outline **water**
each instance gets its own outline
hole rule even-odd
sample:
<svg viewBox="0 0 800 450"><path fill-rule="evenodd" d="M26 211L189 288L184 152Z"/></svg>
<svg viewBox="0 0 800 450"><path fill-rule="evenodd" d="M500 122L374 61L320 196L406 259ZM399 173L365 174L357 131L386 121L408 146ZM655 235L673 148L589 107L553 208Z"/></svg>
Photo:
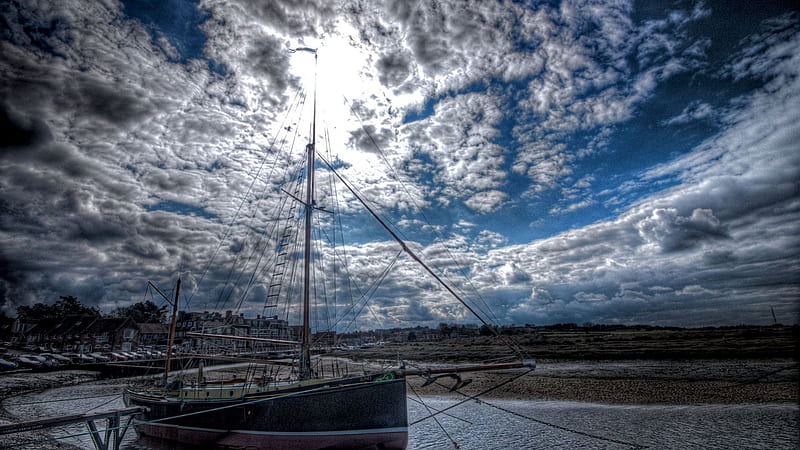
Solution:
<svg viewBox="0 0 800 450"><path fill-rule="evenodd" d="M438 423L430 418L409 428L409 449L454 449L451 438L463 449L501 449L578 448L601 449L631 448L625 443L654 448L765 448L798 448L798 421L800 406L788 404L689 405L609 405L556 401L489 400L481 402L470 401L436 416ZM124 386L113 384L83 384L9 398L2 405L18 418L31 418L109 410L124 407L119 394ZM52 430L53 435L77 435L60 441L82 448L93 448L84 423ZM408 403L409 424L429 415L426 407L410 399ZM455 404L456 400L438 397L422 397L426 406L435 410L441 410ZM122 447L129 450L151 447L136 442L136 434L129 430ZM19 448L48 448L39 443Z"/></svg>

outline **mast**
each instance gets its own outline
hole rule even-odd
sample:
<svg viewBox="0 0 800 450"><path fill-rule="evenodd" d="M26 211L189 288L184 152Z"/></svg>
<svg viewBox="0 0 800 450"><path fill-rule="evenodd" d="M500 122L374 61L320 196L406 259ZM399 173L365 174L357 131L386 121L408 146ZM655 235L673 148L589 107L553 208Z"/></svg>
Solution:
<svg viewBox="0 0 800 450"><path fill-rule="evenodd" d="M179 278L177 282L174 301L169 334L168 345L165 364L165 372L164 376L165 384L168 379L170 369L172 350L174 343L176 328L178 307L181 279Z"/></svg>
<svg viewBox="0 0 800 450"><path fill-rule="evenodd" d="M178 305L181 282L179 277L176 285L174 302L169 299L152 281L148 281L148 285L150 286L160 295L173 307L170 327L169 331L168 346L165 362L164 382L167 382L169 374L171 361L172 348L176 331Z"/></svg>
<svg viewBox="0 0 800 450"><path fill-rule="evenodd" d="M311 362L310 300L311 252L312 226L312 215L314 207L314 171L316 132L316 110L317 104L316 81L316 73L317 53L315 49L305 48L299 48L295 51L307 51L314 54L315 64L312 125L310 143L306 146L307 158L307 175L305 205L305 229L304 254L303 301L303 320L301 336L300 369L299 373L300 379L308 379L312 377Z"/></svg>

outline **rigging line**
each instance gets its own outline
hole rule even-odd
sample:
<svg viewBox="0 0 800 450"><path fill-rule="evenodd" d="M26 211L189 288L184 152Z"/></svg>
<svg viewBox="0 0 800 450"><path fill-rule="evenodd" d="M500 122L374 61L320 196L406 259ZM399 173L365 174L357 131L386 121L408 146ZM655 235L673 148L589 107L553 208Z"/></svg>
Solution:
<svg viewBox="0 0 800 450"><path fill-rule="evenodd" d="M494 322L499 323L498 319L494 314L486 301L481 295L468 276L465 271L462 264L458 262L448 246L444 243L445 239L436 228L432 226L431 221L427 217L422 209L408 190L406 186L398 176L396 172L389 162L383 151L371 133L350 101L343 95L345 101L349 107L351 112L356 116L362 128L381 157L394 178L400 185L404 191L424 220L439 237L443 246L452 260L460 269L460 271L477 296L484 304L489 311L489 315L493 317Z"/></svg>
<svg viewBox="0 0 800 450"><path fill-rule="evenodd" d="M235 222L238 218L246 200L249 195L263 168L267 161L268 152L266 152L257 171L241 200L233 217L229 223L222 237L219 241L217 246L207 264L200 278L196 284L185 304L187 311L191 301L208 272L212 264L223 244L226 240L232 229ZM288 110L282 121L280 126L281 130L291 110ZM276 133L270 145L271 149L274 145L279 133ZM299 88L295 98L301 94ZM277 154L274 162L277 163Z"/></svg>
<svg viewBox="0 0 800 450"><path fill-rule="evenodd" d="M445 435L450 441L456 449L460 449L460 446L448 432L434 414L431 414L432 408L431 408L421 400L421 398L413 386L409 385L412 391L420 400L419 402L424 406L427 411L429 415L436 423ZM437 410L437 413L441 412Z"/></svg>
<svg viewBox="0 0 800 450"><path fill-rule="evenodd" d="M438 412L417 420L409 424L410 427L437 415L459 406L471 400L474 400L514 381L532 372L534 369L532 368L507 380L493 387L489 388L475 395L471 395L464 394L457 390L455 391L467 397L463 400L443 409ZM443 385L436 382L441 386Z"/></svg>
<svg viewBox="0 0 800 450"><path fill-rule="evenodd" d="M238 310L255 282L259 270L258 268L269 246L269 241L264 245L264 249L256 262L253 272L242 297L237 306L237 310ZM272 168L265 184L264 189L261 193L262 199L266 194L267 189L269 186L269 182L275 170L275 165L273 164ZM248 225L249 227L255 219L261 199L259 199L253 211L253 214ZM294 143L297 138L298 131L295 128L295 133L290 148L294 148ZM272 230L273 234L277 231L279 222L273 222ZM263 271L267 269L270 258L267 261L261 270ZM257 241L256 248L263 238L263 232ZM283 208L287 202L285 198L280 207ZM300 170L298 167L298 176ZM302 116L302 111L299 112ZM244 267L248 266L246 263ZM249 264L250 259L248 259Z"/></svg>
<svg viewBox="0 0 800 450"><path fill-rule="evenodd" d="M351 307L352 309L364 299L364 305L362 305L358 312L353 314L353 319L344 329L348 330L361 312L368 303L372 296L377 291L381 284L395 264L397 260L402 253L401 249L390 262L382 271L378 278L362 295ZM335 328L341 321L344 320L349 311L345 310L341 317L333 324ZM369 309L372 313L374 315L371 309ZM376 317L375 318L379 321L380 320Z"/></svg>
<svg viewBox="0 0 800 450"><path fill-rule="evenodd" d="M282 219L276 220L274 231L279 232L278 226L281 225L280 232L283 236L275 236L274 238L276 247L288 246L291 235L287 234L288 230L293 229L298 229L300 221L296 210L299 206L294 198L290 194L283 197L276 215ZM286 279L286 269L295 270L296 261L288 256L292 254L287 247L283 253L283 265L286 266L283 272L277 275L274 270L270 280L270 286L277 286L277 290L269 291L267 295L274 294L276 302L280 302L281 297L281 292L284 292L283 284ZM302 172L298 164L297 175L293 178L292 185L299 186ZM273 269L276 269L282 251L278 250L275 256ZM265 297L263 312L266 312L267 306L269 301L269 297ZM261 270L263 273L270 267L266 264ZM289 275L289 282L293 280L292 275ZM288 296L286 299L288 309ZM296 244L296 238L293 242Z"/></svg>
<svg viewBox="0 0 800 450"><path fill-rule="evenodd" d="M358 311L353 314L353 319L345 328L345 330L349 330L355 323L357 319L361 314L364 308L366 307L381 328L383 327L382 323L380 319L376 314L369 304L369 303L372 298L372 296L376 294L380 286L385 279L388 274L390 269L394 265L394 261L380 277L375 283L371 293L364 299L364 303ZM355 330L355 326L351 329Z"/></svg>
<svg viewBox="0 0 800 450"><path fill-rule="evenodd" d="M338 193L336 190L335 181L331 175L329 174L327 178L330 191L332 193L334 200L332 210L334 214L333 225L333 236L332 240L334 268L334 276L333 281L334 297L333 318L337 317L338 294L338 287L339 267L335 264L336 258L336 246L337 242L336 237L336 229L335 225L337 218L336 216L340 215L338 208ZM324 134L325 149L328 156L330 157L332 148L329 129L325 121ZM330 328L330 323L328 325Z"/></svg>
<svg viewBox="0 0 800 450"><path fill-rule="evenodd" d="M122 395L121 394L117 394L116 398L112 398L105 402L101 403L101 404L87 410L84 412L90 412L109 404L117 400L122 399Z"/></svg>
<svg viewBox="0 0 800 450"><path fill-rule="evenodd" d="M325 308L323 308L324 316L324 321L326 324L328 332L331 330L331 319L329 311L328 294L327 286L328 284L328 278L326 275L326 271L322 270L320 275L322 279L321 286L322 296ZM318 226L314 227L317 237L317 253L322 256L322 243L326 240L322 238L327 238L327 241L330 242L330 238L321 225L321 221L319 215L317 215L314 220L317 220ZM319 331L321 328L319 324L320 320L317 312L317 330ZM318 299L316 289L317 289L315 285L315 299ZM335 282L335 276L334 274L332 282ZM322 261L323 268L326 262ZM335 248L335 244L331 243L333 248ZM335 295L335 287L333 291L335 297ZM318 260L322 260L321 256ZM335 299L332 301L335 303Z"/></svg>
<svg viewBox="0 0 800 450"><path fill-rule="evenodd" d="M439 276L410 249L407 245L377 214L356 192L346 180L332 166L327 160L320 156L320 158L330 169L345 186L368 211L387 231L401 246L406 253L419 264L443 287L452 295L479 320L496 336L519 355L523 360L525 354L516 342L505 337L498 332L466 302Z"/></svg>
<svg viewBox="0 0 800 450"><path fill-rule="evenodd" d="M354 283L350 274L349 269L347 247L344 234L344 229L341 214L335 214L335 220L339 224L338 228L341 239L342 247L342 261L344 270L348 281L346 285L348 297L352 308L354 309L355 305L353 291L353 287ZM335 181L334 176L330 176L331 190L335 199L334 205L338 210L339 196ZM330 136L326 126L326 136L328 148L328 156L330 157L331 144L330 143ZM361 290L359 286L355 285L356 291L357 289L361 295ZM334 256L335 258L339 255L334 248ZM334 232L335 234L336 227L334 227Z"/></svg>
<svg viewBox="0 0 800 450"><path fill-rule="evenodd" d="M253 223L259 210L259 206L265 196L268 189L277 164L277 160L284 151L284 143L282 143L275 157L275 160L265 181L265 185L256 203L253 208L253 212L246 226L254 231ZM226 304L232 295L235 288L239 283L244 273L245 269L251 261L264 237L264 233L260 233L258 238L247 260L242 266L242 270L238 274L236 281L232 287L223 305ZM253 282L253 277L251 277L244 294L237 305L236 310L238 311L246 296ZM272 225L272 230L268 235L276 232L279 223L275 221ZM263 251L253 271L254 276L258 270L258 266L263 257ZM297 103L293 103L289 111L288 115L300 105L299 101ZM292 148L297 137L297 130L296 128L290 148ZM276 139L284 129L282 127L276 135ZM236 261L234 261L231 271L235 268ZM267 249L269 244L265 244L264 252ZM225 286L226 286L230 280L226 280ZM299 114L302 115L302 108ZM295 100L300 100L296 96ZM281 205L285 205L285 201ZM237 253L237 261L239 256Z"/></svg>
<svg viewBox="0 0 800 450"><path fill-rule="evenodd" d="M452 407L460 405L467 401L474 399L480 403L495 408L499 410L530 421L543 425L594 439L601 440L637 448L649 448L646 446L632 443L602 436L569 428L537 419L496 405L478 397L485 395L489 391L485 391L477 395L471 396L462 392L458 388L453 391L467 398ZM499 385L490 389L493 390L519 378L534 370L534 368ZM435 380L434 384L449 389L449 387ZM451 408L447 408L441 411L445 411ZM418 421L411 424L412 425L420 421Z"/></svg>

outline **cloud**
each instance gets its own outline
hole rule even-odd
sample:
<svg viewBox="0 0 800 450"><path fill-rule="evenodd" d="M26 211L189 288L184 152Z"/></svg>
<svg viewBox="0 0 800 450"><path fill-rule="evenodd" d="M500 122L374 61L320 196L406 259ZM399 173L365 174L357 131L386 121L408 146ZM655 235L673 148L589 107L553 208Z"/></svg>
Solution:
<svg viewBox="0 0 800 450"><path fill-rule="evenodd" d="M676 125L688 123L693 121L705 119L713 117L714 113L712 106L704 102L697 100L695 100L688 105L680 114L664 122L665 125Z"/></svg>
<svg viewBox="0 0 800 450"><path fill-rule="evenodd" d="M442 190L448 198L459 198L470 197L464 202L468 207L484 212L493 211L506 196L496 189L504 182L505 174L501 168L505 161L504 149L491 141L499 134L496 127L502 117L495 100L490 96L482 94L465 94L445 99L437 104L434 114L428 118L408 124L403 131L403 136L415 150L416 155L424 155L434 166L422 169L433 172L434 181L442 184Z"/></svg>
<svg viewBox="0 0 800 450"><path fill-rule="evenodd" d="M650 216L643 219L635 225L643 239L647 242L658 246L665 252L688 249L705 240L727 237L727 234L711 210L698 208L693 210L691 217L680 216L674 208L665 209L657 208L652 211Z"/></svg>
<svg viewBox="0 0 800 450"><path fill-rule="evenodd" d="M494 211L500 208L507 197L506 193L496 190L484 191L477 193L466 200L465 205L478 212L486 213Z"/></svg>
<svg viewBox="0 0 800 450"><path fill-rule="evenodd" d="M0 297L4 310L68 294L104 308L139 300L148 278L167 286L181 273L188 291L197 293L190 306L215 307L240 300L244 311L261 311L269 281L225 285L240 268L272 275L258 255L279 240L249 232L278 229L266 212L292 217L277 186L285 169L302 161L304 142L290 155L290 143L302 141L308 124L283 118L312 104L301 93L309 63L286 52L295 46L326 46L333 57L323 80L347 95L320 103L338 121L319 142L330 140L332 162L381 213L404 213L397 227L410 235L408 245L426 256L459 290L479 290L472 304L495 308L502 322L738 323L743 316L758 321L767 303L785 317L796 313L798 193L798 37L795 12L765 21L760 31L747 37L721 68L709 66L719 34L697 35L695 26L714 19L716 5L681 7L639 15L632 2L565 2L557 6L491 2L344 2L204 2L200 29L207 39L201 53L178 60L184 48L163 33L132 18L117 3L68 1L37 4L11 3L3 12L0 71ZM344 217L356 238L345 244L320 235L316 250L350 261L357 294L373 292L367 325L391 321L411 324L471 319L390 241L378 241L351 195L340 192L338 215L317 214L323 224ZM649 122L645 110L663 106L661 95L671 95L677 77L731 84L736 96L711 99L686 90L651 124L679 132L696 120L716 128L714 134L681 136L663 153L615 157L633 123ZM535 211L550 211L552 229L524 235ZM562 214L600 218L591 224L564 232ZM421 231L438 230L438 242L422 241ZM324 186L331 173L320 167L317 182ZM318 204L329 207L335 198L319 193ZM459 278L463 268L472 275L472 283Z"/></svg>

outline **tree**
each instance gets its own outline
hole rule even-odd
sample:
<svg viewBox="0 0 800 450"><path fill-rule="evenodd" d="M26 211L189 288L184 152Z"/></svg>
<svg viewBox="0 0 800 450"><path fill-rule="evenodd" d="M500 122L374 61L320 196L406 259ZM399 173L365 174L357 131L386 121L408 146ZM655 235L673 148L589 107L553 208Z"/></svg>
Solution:
<svg viewBox="0 0 800 450"><path fill-rule="evenodd" d="M81 304L77 297L69 295L67 296L60 296L59 300L53 305L49 305L42 303L37 303L31 306L21 306L17 307L17 316L20 321L25 322L36 322L44 319L57 318L61 318L67 315L85 315L98 317L101 315L99 309L85 306Z"/></svg>
<svg viewBox="0 0 800 450"><path fill-rule="evenodd" d="M112 315L118 317L128 317L138 323L162 323L165 321L167 306L158 307L154 302L147 300L148 301L141 302L125 307L121 307L112 312Z"/></svg>
<svg viewBox="0 0 800 450"><path fill-rule="evenodd" d="M0 311L0 337L5 339L11 336L11 329L14 322L13 318L8 317L4 311Z"/></svg>

